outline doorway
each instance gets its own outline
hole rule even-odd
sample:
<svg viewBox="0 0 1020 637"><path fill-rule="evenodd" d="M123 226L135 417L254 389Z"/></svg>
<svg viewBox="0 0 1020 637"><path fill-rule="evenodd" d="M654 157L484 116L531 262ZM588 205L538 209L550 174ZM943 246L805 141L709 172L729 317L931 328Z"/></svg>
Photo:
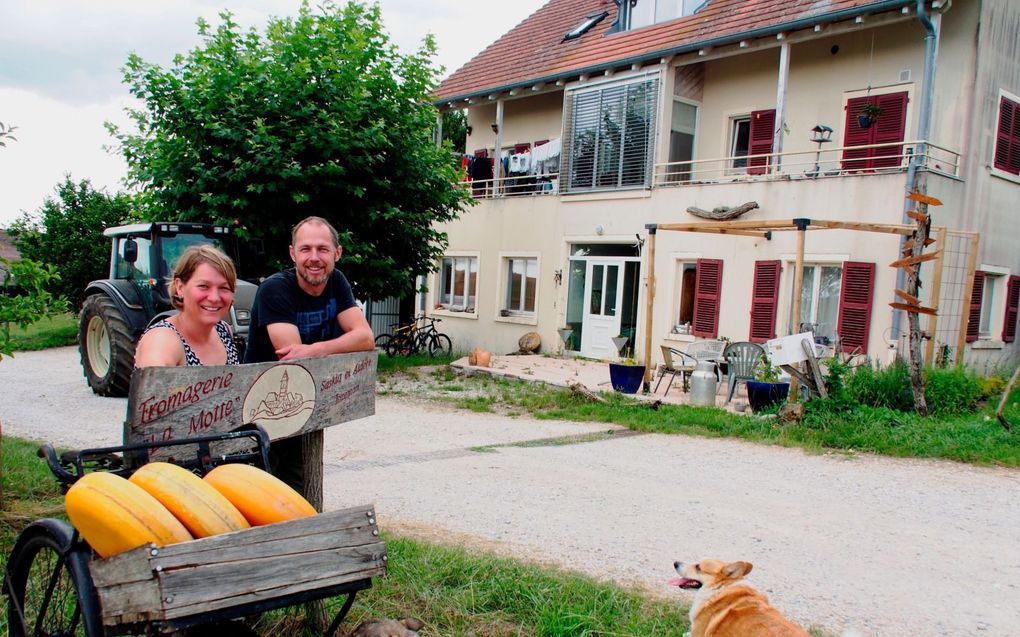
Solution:
<svg viewBox="0 0 1020 637"><path fill-rule="evenodd" d="M567 325L573 332L567 343L567 349L588 357L603 359L634 356L637 320L640 262L636 245L595 244L572 246L568 282ZM620 351L612 339L617 336L628 336L628 341Z"/></svg>

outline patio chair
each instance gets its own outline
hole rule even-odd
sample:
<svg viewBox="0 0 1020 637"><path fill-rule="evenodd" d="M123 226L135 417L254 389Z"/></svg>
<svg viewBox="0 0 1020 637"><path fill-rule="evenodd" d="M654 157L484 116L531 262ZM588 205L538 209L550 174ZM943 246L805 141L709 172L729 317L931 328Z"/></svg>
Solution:
<svg viewBox="0 0 1020 637"><path fill-rule="evenodd" d="M729 388L726 403L729 403L739 382L744 382L746 387L746 381L754 379L754 369L758 362L764 358L765 352L764 348L757 344L749 342L735 342L728 345L724 351L724 358L727 364L728 372L728 382Z"/></svg>
<svg viewBox="0 0 1020 637"><path fill-rule="evenodd" d="M659 368L659 379L653 393L657 391L663 379L666 375L670 375L670 380L664 393L664 395L668 392L674 379L677 375L681 375L682 385L682 390L686 392L688 387L689 376L694 371L697 360L681 351L670 347L666 345L660 345L664 363Z"/></svg>
<svg viewBox="0 0 1020 637"><path fill-rule="evenodd" d="M724 341L711 339L695 341L687 346L684 352L687 355L694 358L697 362L708 361L713 363L718 381L721 383L722 379L719 362L723 360L725 350L727 343Z"/></svg>

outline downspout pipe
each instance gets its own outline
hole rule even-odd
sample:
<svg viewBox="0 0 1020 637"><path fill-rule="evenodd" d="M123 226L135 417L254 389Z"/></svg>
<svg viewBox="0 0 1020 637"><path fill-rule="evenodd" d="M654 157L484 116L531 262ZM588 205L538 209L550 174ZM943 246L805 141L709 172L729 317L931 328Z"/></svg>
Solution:
<svg viewBox="0 0 1020 637"><path fill-rule="evenodd" d="M930 132L931 109L934 97L934 84L938 31L927 13L924 0L916 0L916 11L918 19L925 30L925 43L924 66L918 115L917 133L915 139L919 140L907 168L906 193L914 192L918 189L919 173L927 154L927 143ZM893 310L892 321L892 337L898 339L902 332L901 327L905 314L902 310ZM912 222L906 211L912 210L912 201L906 198L903 209L902 222L907 225ZM904 289L906 278L905 270L897 268L896 288ZM901 237L901 247L905 242L907 237Z"/></svg>

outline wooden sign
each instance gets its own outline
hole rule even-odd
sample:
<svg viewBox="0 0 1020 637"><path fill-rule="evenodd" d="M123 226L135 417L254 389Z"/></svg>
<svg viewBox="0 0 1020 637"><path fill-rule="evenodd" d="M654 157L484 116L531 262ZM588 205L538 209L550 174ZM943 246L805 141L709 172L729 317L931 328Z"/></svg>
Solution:
<svg viewBox="0 0 1020 637"><path fill-rule="evenodd" d="M906 213L908 217L909 217L919 222L928 221L928 215L924 213L912 210L908 210Z"/></svg>
<svg viewBox="0 0 1020 637"><path fill-rule="evenodd" d="M889 303L892 308L905 311L911 313L919 313L934 316L938 314L936 309L918 305L907 304L895 302Z"/></svg>
<svg viewBox="0 0 1020 637"><path fill-rule="evenodd" d="M937 259L939 255L940 251L935 251L933 252L926 253L919 255L900 259L889 264L890 267L901 267L914 265Z"/></svg>
<svg viewBox="0 0 1020 637"><path fill-rule="evenodd" d="M309 432L375 414L377 353L373 351L342 354L291 361L224 366L154 367L136 370L132 376L124 433L124 444L183 439L231 431L249 423L256 423L263 427L272 439L284 438Z"/></svg>
<svg viewBox="0 0 1020 637"><path fill-rule="evenodd" d="M942 202L937 198L918 192L911 192L907 197L911 200L929 205L942 205Z"/></svg>

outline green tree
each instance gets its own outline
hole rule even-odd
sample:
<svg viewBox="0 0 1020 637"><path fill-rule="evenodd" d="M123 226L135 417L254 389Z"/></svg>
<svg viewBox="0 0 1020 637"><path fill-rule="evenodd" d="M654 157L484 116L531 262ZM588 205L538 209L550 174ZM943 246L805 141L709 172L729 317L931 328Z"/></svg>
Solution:
<svg viewBox="0 0 1020 637"><path fill-rule="evenodd" d="M442 120L442 137L444 141L449 141L454 151L459 154L464 154L466 149L467 123L467 119L464 111L448 111L443 113Z"/></svg>
<svg viewBox="0 0 1020 637"><path fill-rule="evenodd" d="M12 355L10 328L12 324L23 328L35 322L67 311L66 299L53 295L48 289L60 277L53 266L40 264L25 258L14 262L0 257L0 358Z"/></svg>
<svg viewBox="0 0 1020 637"><path fill-rule="evenodd" d="M271 19L262 34L254 29L243 33L225 12L217 28L198 22L202 44L164 69L132 54L125 69L125 80L144 107L131 112L138 131L128 133L109 125L129 165L129 180L138 188L146 217L239 224L241 231L264 239L268 254L285 259L291 226L306 215L318 215L331 220L340 232L344 253L342 267L361 298L381 298L412 287L415 274L432 270L445 248L447 237L432 224L455 219L469 195L458 184L460 166L449 145L438 147L431 141L437 113L428 99L439 77L430 60L435 54L435 42L428 36L418 52L402 56L384 31L378 6L350 2L342 7L327 1L313 13L305 2L295 18Z"/></svg>
<svg viewBox="0 0 1020 637"><path fill-rule="evenodd" d="M106 277L109 270L110 242L102 234L105 228L120 224L129 217L131 208L128 196L123 194L110 195L95 189L87 178L75 184L69 175L55 187L56 197L47 197L41 208L34 213L25 213L8 229L23 257L55 266L60 273L60 278L50 280L51 289L56 295L75 300L79 299L89 281Z"/></svg>

